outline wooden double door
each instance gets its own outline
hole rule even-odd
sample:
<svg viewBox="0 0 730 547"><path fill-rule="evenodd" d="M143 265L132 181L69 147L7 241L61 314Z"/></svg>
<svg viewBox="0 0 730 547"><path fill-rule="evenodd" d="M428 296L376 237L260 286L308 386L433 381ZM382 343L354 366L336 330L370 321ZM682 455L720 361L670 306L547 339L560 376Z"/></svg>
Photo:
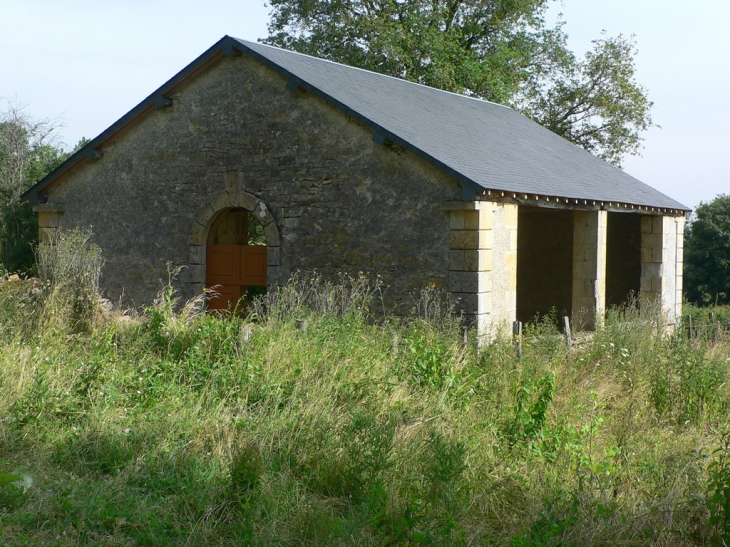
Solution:
<svg viewBox="0 0 730 547"><path fill-rule="evenodd" d="M267 247L262 245L243 245L209 244L207 248L206 267L206 286L217 293L216 297L208 300L207 306L209 310L233 310L238 306L241 299L246 297L249 287L265 287L267 283Z"/></svg>

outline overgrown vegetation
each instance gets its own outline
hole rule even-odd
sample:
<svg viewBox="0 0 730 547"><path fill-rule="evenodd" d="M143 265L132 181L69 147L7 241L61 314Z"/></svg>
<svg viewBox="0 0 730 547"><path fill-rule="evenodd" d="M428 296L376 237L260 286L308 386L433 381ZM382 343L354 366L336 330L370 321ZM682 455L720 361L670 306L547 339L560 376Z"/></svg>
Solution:
<svg viewBox="0 0 730 547"><path fill-rule="evenodd" d="M549 321L526 329L519 361L510 340L497 340L478 349L471 336L465 345L459 325L431 290L416 300L414 317L402 320L375 314L381 287L360 277L327 284L316 277L300 277L282 291L269 293L248 318L203 315L199 299L184 306L166 289L155 306L137 318L117 311L87 315L82 330L70 300L42 283L15 281L0 284L0 545L503 545L507 546L600 545L726 545L729 537L730 477L728 421L730 339L726 330L711 338L688 339L683 329L672 335L657 335L656 318L644 308L613 311L595 336L576 342L570 352Z"/></svg>
<svg viewBox="0 0 730 547"><path fill-rule="evenodd" d="M47 120L35 120L25 111L25 106L17 102L4 101L0 97L0 102L5 103L0 111L0 271L23 272L31 270L33 265L33 253L32 248L37 242L37 222L29 204L20 201L20 196L36 182L65 160L68 154L58 142L58 123Z"/></svg>

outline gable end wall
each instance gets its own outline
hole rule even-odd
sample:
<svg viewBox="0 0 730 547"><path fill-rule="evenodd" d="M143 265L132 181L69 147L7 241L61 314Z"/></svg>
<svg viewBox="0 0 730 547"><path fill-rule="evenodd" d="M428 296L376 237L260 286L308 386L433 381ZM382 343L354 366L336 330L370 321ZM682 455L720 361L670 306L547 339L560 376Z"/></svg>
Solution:
<svg viewBox="0 0 730 547"><path fill-rule="evenodd" d="M388 305L406 307L413 305L408 291L433 283L442 287L448 274L449 224L440 207L441 202L460 198L459 183L409 153L372 143L372 132L308 93L286 91L284 78L245 56L223 58L184 87L173 99L173 107L152 112L105 149L103 157L74 172L49 192L49 203L63 205L62 227L91 226L105 258L102 284L108 297L133 305L150 304L167 276L166 262L188 266L191 228L202 207L226 188L225 179L235 172L244 190L262 200L273 215L281 236L278 282L283 283L297 270L317 270L330 277L341 271L379 274L388 286ZM189 270L183 269L177 286L185 299L195 293Z"/></svg>

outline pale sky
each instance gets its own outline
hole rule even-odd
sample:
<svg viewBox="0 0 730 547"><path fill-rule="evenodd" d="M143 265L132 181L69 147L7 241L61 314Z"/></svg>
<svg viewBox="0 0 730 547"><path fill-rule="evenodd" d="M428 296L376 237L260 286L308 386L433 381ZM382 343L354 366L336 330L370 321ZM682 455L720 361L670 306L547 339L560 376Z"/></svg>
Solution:
<svg viewBox="0 0 730 547"><path fill-rule="evenodd" d="M33 118L61 119L63 142L73 146L81 137L94 138L225 34L253 41L265 37L269 10L260 0L209 0L203 3L189 0L99 0L95 2L76 0L0 0L0 97L24 103ZM609 36L635 34L638 43L637 80L648 89L650 98L655 104L653 120L662 127L646 132L643 157L628 157L624 163L625 171L690 207L730 191L730 137L730 34L726 27L730 16L730 0L695 0L690 7L686 0L561 0L552 5L551 17L563 12L571 49L582 54L605 28Z"/></svg>

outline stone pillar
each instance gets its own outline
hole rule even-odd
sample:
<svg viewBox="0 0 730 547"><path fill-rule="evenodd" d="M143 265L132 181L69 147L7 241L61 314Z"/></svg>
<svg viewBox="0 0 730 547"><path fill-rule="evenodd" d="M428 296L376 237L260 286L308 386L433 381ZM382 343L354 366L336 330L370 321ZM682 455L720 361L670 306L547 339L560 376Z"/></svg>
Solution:
<svg viewBox="0 0 730 547"><path fill-rule="evenodd" d="M481 331L485 326L491 310L492 286L492 225L493 213L487 202L455 202L450 205L449 215L450 229L449 273L447 289L455 300L459 309L463 312L468 323L474 325Z"/></svg>
<svg viewBox="0 0 730 547"><path fill-rule="evenodd" d="M50 239L52 231L58 229L61 224L61 218L65 210L64 205L50 204L38 204L33 207L33 211L38 212L39 242L48 242Z"/></svg>
<svg viewBox="0 0 730 547"><path fill-rule="evenodd" d="M493 292L492 331L497 330L504 327L508 329L507 334L511 333L511 325L516 319L517 297L517 266L518 254L517 250L518 220L518 205L507 203L494 203L493 222L493 262L495 266L493 273Z"/></svg>
<svg viewBox="0 0 730 547"><path fill-rule="evenodd" d="M590 330L595 329L597 322L601 321L605 315L606 299L606 260L607 238L607 211L574 211L573 247L572 302L572 312L574 322L578 328L582 327Z"/></svg>
<svg viewBox="0 0 730 547"><path fill-rule="evenodd" d="M659 303L667 326L674 326L681 316L682 308L683 268L683 241L685 221L684 217L658 216L643 216L641 220L641 283L640 287L642 299L648 299Z"/></svg>
<svg viewBox="0 0 730 547"><path fill-rule="evenodd" d="M469 323L475 326L481 335L493 336L504 324L511 324L515 317L516 301L516 267L517 205L478 201L474 202L449 202L444 207L450 218L450 238L448 290ZM495 280L499 290L494 289Z"/></svg>

